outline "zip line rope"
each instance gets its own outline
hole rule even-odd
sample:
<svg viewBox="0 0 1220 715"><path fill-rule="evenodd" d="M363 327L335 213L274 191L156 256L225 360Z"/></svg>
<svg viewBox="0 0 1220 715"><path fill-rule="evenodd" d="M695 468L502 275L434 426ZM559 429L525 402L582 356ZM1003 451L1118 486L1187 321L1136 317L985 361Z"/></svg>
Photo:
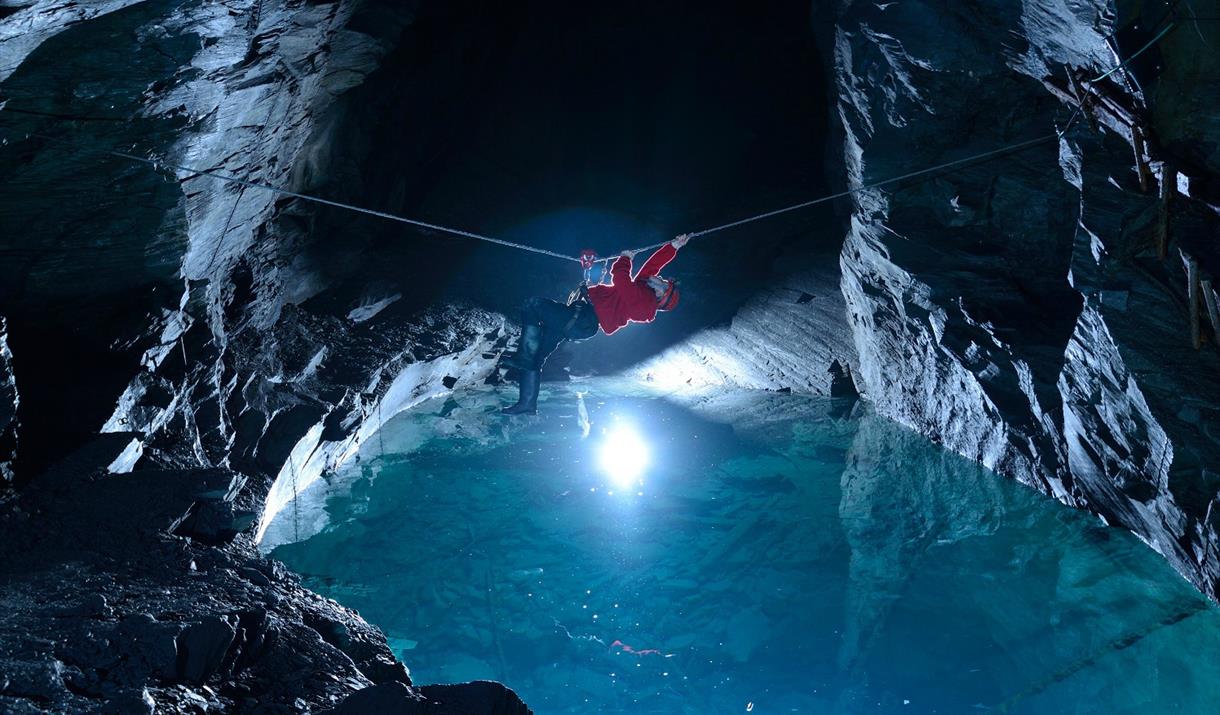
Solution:
<svg viewBox="0 0 1220 715"><path fill-rule="evenodd" d="M688 234L690 239L826 202L846 197L855 193L874 189L915 177L970 163L987 159L1010 152L1017 152L1048 141L1061 139L1076 120L1082 108L1079 105L1062 130L1040 138L1000 148L992 151L953 161L847 190L831 195ZM1156 44L1175 28L1176 23L1172 20L1142 47L1114 67L1099 76L1084 81L1090 84L1100 82L1126 66ZM662 247L666 241L637 249L631 252L636 253Z"/></svg>
<svg viewBox="0 0 1220 715"><path fill-rule="evenodd" d="M1091 84L1098 82L1108 77L1115 72L1123 68L1130 62L1135 59L1158 42L1173 29L1176 27L1176 23L1172 21L1143 46L1129 57L1113 68L1097 77L1085 81Z"/></svg>
<svg viewBox="0 0 1220 715"><path fill-rule="evenodd" d="M479 234L459 229L425 222L385 212L305 194L266 184L247 180L209 170L204 170L177 164L159 159L149 158L115 150L97 149L85 149L146 164L158 169L163 166L199 176L204 176L250 188L262 189L286 196L356 212L435 231L447 233L568 260L579 262L580 259L544 249ZM31 137L61 144L73 145L71 141L36 133L26 133L24 137ZM196 177L192 176L181 180L185 181Z"/></svg>
<svg viewBox="0 0 1220 715"><path fill-rule="evenodd" d="M1060 139L1068 127L1062 131L1027 141L1009 145L993 150L937 165L898 176L848 189L840 192L790 206L687 234L691 239L816 205L920 176L978 161L982 161L1009 153L1014 153L1054 140ZM636 253L662 247L667 241L636 249L631 252Z"/></svg>
<svg viewBox="0 0 1220 715"><path fill-rule="evenodd" d="M430 223L386 212L310 195L209 170L200 169L153 158L143 157L122 151L92 148L84 149L146 164L156 169L165 167L195 175L186 177L182 181L204 176L248 188L263 189L277 194L385 219L439 232L451 234L579 263L582 259L553 251L442 225ZM687 234L692 239L798 210L913 178L1027 149L1062 137L1075 119L1075 114L1066 127L1056 133L922 169L796 204ZM24 133L25 138L33 138L76 147L71 141L36 133ZM634 253L662 247L669 240L630 251ZM609 262L617 257L597 258L598 263Z"/></svg>
<svg viewBox="0 0 1220 715"><path fill-rule="evenodd" d="M84 149L150 165L156 170L163 166L194 175L180 180L184 181L203 176L248 188L263 189L277 194L385 219L421 228L468 238L587 265L587 259L566 255L553 251L455 228L413 219L390 213L306 194L209 170L204 170L120 151L94 148ZM690 238L696 238L828 202L910 179L1025 150L1063 137L1080 114L1082 107L1078 107L1063 129L1042 137L1003 146L999 148L852 188L843 191L686 234ZM1177 25L1172 21L1139 50L1107 72L1087 82L1096 83L1119 70L1158 42ZM81 149L70 141L37 133L24 133L25 138L36 138ZM0 102L0 111L46 116L46 113L7 108ZM669 240L629 251L634 254L664 246ZM593 263L607 263L616 257L597 258ZM0 131L12 131L0 127Z"/></svg>

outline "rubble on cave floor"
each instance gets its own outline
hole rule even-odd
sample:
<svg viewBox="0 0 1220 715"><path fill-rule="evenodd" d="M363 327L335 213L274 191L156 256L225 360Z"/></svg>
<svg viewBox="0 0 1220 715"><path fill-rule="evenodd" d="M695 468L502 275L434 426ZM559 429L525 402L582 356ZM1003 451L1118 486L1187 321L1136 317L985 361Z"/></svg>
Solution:
<svg viewBox="0 0 1220 715"><path fill-rule="evenodd" d="M347 705L348 695L378 685L398 684L402 689L377 692L397 696L404 713L462 713L459 704L484 701L518 705L501 712L528 712L510 691L494 683L442 691L413 688L407 668L395 659L380 632L349 609L303 588L297 575L258 554L252 542L252 493L245 476L226 470L145 470L113 475L100 468L127 443L127 435L103 435L0 506L0 599L6 614L0 621L0 710L7 712L117 713L160 712L321 712L340 705L347 712L364 712L361 699Z"/></svg>

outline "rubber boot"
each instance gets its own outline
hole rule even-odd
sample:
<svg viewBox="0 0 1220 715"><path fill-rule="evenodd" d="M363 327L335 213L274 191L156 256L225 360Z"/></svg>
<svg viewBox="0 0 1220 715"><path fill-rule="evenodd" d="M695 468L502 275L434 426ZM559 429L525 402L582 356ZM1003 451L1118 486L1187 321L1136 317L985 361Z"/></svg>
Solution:
<svg viewBox="0 0 1220 715"><path fill-rule="evenodd" d="M515 405L502 409L502 413L511 415L526 414L532 415L537 413L537 402L540 389L540 370L528 370L521 373L519 380L519 400Z"/></svg>
<svg viewBox="0 0 1220 715"><path fill-rule="evenodd" d="M525 325L523 329L516 353L512 356L501 360L501 365L524 371L531 371L539 369L536 363L542 335L542 327L537 325Z"/></svg>

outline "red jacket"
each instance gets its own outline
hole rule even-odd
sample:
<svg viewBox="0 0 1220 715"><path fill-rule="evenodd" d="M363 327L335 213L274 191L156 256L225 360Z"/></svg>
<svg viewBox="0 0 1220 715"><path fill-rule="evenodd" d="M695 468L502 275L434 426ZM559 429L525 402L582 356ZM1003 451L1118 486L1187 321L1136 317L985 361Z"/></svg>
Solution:
<svg viewBox="0 0 1220 715"><path fill-rule="evenodd" d="M632 262L630 257L621 256L614 261L610 269L612 281L610 285L595 285L588 288L589 298L603 331L609 335L631 322L646 323L654 320L658 307L656 294L645 279L657 275L677 255L677 249L668 243L656 251L644 264L633 278L631 274Z"/></svg>

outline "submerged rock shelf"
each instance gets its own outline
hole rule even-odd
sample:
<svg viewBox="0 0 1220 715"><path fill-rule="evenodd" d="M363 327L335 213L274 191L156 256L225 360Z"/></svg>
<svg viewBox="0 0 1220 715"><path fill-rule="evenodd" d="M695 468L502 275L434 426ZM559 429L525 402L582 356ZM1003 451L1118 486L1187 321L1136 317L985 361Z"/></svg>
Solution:
<svg viewBox="0 0 1220 715"><path fill-rule="evenodd" d="M1017 712L1197 711L1220 694L1206 664L1220 655L1220 613L1137 541L927 443L919 436L846 401L752 391L666 400L663 393L626 380L596 379L551 387L542 396L549 420L502 420L493 413L503 400L497 392L465 391L426 404L391 421L355 462L306 491L271 524L264 547L303 576L303 583L357 610L385 631L391 648L404 660L418 662L417 677L441 681L487 678L511 682L538 713L634 712L659 713L757 712L959 712L979 707ZM600 460L607 440L629 426L652 454L643 478L622 480ZM1160 673L1149 680L1127 678L1132 668ZM591 425L585 438L582 403Z"/></svg>

